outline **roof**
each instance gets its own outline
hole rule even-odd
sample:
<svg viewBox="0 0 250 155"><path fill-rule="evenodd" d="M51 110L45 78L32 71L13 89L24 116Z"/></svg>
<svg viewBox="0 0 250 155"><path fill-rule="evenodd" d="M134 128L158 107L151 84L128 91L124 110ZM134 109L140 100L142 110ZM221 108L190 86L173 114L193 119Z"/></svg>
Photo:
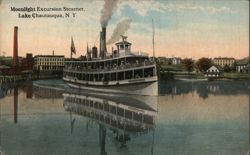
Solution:
<svg viewBox="0 0 250 155"><path fill-rule="evenodd" d="M176 59L181 60L181 58L179 57L174 57L171 59Z"/></svg>
<svg viewBox="0 0 250 155"><path fill-rule="evenodd" d="M64 57L64 55L37 55L34 57Z"/></svg>
<svg viewBox="0 0 250 155"><path fill-rule="evenodd" d="M214 58L214 60L219 60L223 59L226 60L224 59L229 60L235 60L235 59L231 57L232 58L224 57L216 57L218 58Z"/></svg>
<svg viewBox="0 0 250 155"><path fill-rule="evenodd" d="M117 42L116 45L123 44L125 44L132 45L132 44L126 41L120 41L122 42Z"/></svg>
<svg viewBox="0 0 250 155"><path fill-rule="evenodd" d="M249 62L249 58L246 58L236 61L236 65L247 65Z"/></svg>
<svg viewBox="0 0 250 155"><path fill-rule="evenodd" d="M212 65L208 70L207 68L207 72L209 70L213 67L217 68L219 71L223 71L223 68L221 66L217 65Z"/></svg>

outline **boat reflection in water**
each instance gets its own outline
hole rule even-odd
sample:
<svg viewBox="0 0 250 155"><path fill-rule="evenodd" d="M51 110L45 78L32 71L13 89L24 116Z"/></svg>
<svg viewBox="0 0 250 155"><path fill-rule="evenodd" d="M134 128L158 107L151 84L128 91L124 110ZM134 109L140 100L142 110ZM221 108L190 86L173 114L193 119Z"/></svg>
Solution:
<svg viewBox="0 0 250 155"><path fill-rule="evenodd" d="M150 129L154 131L157 112L157 98L151 99L149 100L149 98L145 96L137 96L136 98L129 96L109 96L94 94L86 94L84 95L80 94L76 94L64 93L64 106L65 110L71 113L83 116L96 123L98 123L99 127L99 134L100 154L103 155L107 154L105 147L107 131L108 129L111 130L115 137L115 141L119 143L121 147L126 147L126 143L131 140L131 136L137 136L145 133L149 133ZM71 131L73 131L74 119L73 121L71 115ZM153 149L153 142L152 144L152 151Z"/></svg>

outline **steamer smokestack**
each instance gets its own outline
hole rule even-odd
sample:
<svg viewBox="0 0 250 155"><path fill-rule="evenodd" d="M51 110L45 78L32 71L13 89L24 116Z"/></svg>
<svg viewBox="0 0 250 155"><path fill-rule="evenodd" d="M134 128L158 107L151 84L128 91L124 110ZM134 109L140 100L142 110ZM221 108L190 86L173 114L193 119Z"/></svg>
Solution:
<svg viewBox="0 0 250 155"><path fill-rule="evenodd" d="M106 46L106 27L102 27L102 31L100 33L100 56L103 60L106 56L107 49Z"/></svg>
<svg viewBox="0 0 250 155"><path fill-rule="evenodd" d="M12 67L15 68L18 66L18 27L16 26L14 27L14 31L13 46L13 56Z"/></svg>

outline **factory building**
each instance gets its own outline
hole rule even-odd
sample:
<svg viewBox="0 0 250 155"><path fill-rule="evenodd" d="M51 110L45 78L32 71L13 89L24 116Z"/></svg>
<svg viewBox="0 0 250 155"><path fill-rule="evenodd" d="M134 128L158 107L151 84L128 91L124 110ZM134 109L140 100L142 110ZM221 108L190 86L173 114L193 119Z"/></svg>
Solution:
<svg viewBox="0 0 250 155"><path fill-rule="evenodd" d="M44 71L62 71L64 66L64 56L62 55L38 55L34 57L34 68L35 70Z"/></svg>

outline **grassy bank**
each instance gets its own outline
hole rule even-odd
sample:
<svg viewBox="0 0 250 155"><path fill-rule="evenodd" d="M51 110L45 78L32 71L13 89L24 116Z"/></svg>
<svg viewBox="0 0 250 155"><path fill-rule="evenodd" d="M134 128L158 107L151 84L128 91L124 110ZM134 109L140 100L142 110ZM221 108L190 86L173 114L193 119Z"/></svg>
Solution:
<svg viewBox="0 0 250 155"><path fill-rule="evenodd" d="M164 79L205 79L204 75L202 73L188 72L180 71L182 72L178 71L180 72L174 71L161 71L160 73L160 77ZM247 73L243 73L234 72L230 73L224 73L223 77L219 78L221 79L225 79L240 80L245 80L249 79L249 74Z"/></svg>
<svg viewBox="0 0 250 155"><path fill-rule="evenodd" d="M25 75L19 74L21 75L5 75L7 76L0 75L0 84L7 83L11 83L20 81L35 80L43 79L58 78L62 76L50 74L46 75L46 74L44 75L40 74L42 75L36 74Z"/></svg>
<svg viewBox="0 0 250 155"><path fill-rule="evenodd" d="M160 70L163 71L175 71L173 72L178 71L183 71L183 69L181 65L173 65L163 64L161 65L160 66Z"/></svg>
<svg viewBox="0 0 250 155"><path fill-rule="evenodd" d="M231 73L224 73L224 78L229 79L237 80L240 79L238 80L243 79L248 79L249 77L249 73L241 73L237 72L233 72Z"/></svg>
<svg viewBox="0 0 250 155"><path fill-rule="evenodd" d="M160 77L166 79L203 79L205 78L203 74L201 73L189 72L185 72L181 71L183 72L167 71L169 72L165 71L161 71L163 72L160 72Z"/></svg>
<svg viewBox="0 0 250 155"><path fill-rule="evenodd" d="M161 64L160 67L160 76L161 78L170 79L203 79L205 78L203 74L201 73L193 72L189 72L185 71L182 65L175 65ZM223 75L224 76L219 79L223 79L240 80L245 80L249 79L249 73L245 73L233 72L228 73L224 72Z"/></svg>

